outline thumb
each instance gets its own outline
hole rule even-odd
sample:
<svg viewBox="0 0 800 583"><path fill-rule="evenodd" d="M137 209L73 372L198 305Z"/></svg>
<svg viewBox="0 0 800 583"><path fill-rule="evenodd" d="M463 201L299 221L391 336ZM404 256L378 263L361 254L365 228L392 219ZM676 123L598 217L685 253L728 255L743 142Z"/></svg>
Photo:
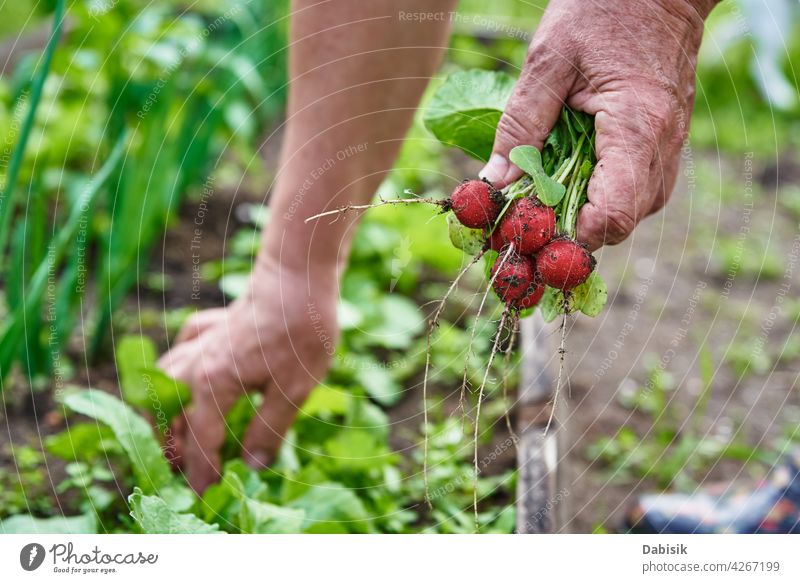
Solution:
<svg viewBox="0 0 800 583"><path fill-rule="evenodd" d="M531 145L541 149L547 136L557 120L564 102L575 78L575 70L566 56L551 46L546 46L534 38L523 70L498 124L492 154L479 176L490 181L496 188L502 188L520 177L523 171L511 164L508 153L515 147L521 145Z"/></svg>

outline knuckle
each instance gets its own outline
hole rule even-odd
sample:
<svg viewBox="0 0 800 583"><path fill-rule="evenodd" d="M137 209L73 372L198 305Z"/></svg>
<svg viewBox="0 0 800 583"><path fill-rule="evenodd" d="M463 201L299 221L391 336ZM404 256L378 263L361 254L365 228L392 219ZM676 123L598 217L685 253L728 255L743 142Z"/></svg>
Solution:
<svg viewBox="0 0 800 583"><path fill-rule="evenodd" d="M675 114L674 97L670 96L667 92L659 92L650 97L646 105L647 115L647 121L652 135L653 135L657 141L659 137L667 133L674 123L676 118Z"/></svg>
<svg viewBox="0 0 800 583"><path fill-rule="evenodd" d="M192 395L195 401L201 403L207 403L213 401L214 397L214 393L212 389L211 383L201 382L196 382L192 384ZM209 376L206 371L206 376Z"/></svg>
<svg viewBox="0 0 800 583"><path fill-rule="evenodd" d="M197 312L188 317L181 328L181 333L184 334L196 331L200 327L202 320L199 312Z"/></svg>
<svg viewBox="0 0 800 583"><path fill-rule="evenodd" d="M606 213L605 235L604 238L606 243L613 244L621 242L631 234L635 227L636 221L632 215L626 210L619 208L610 208Z"/></svg>
<svg viewBox="0 0 800 583"><path fill-rule="evenodd" d="M525 60L525 69L550 72L555 67L563 66L565 62L572 62L575 55L581 53L587 42L587 35L580 27L570 26L566 27L556 19L544 19L540 24L533 38L529 44Z"/></svg>
<svg viewBox="0 0 800 583"><path fill-rule="evenodd" d="M558 50L554 48L552 41L548 39L536 37L530 44L525 58L524 65L525 71L532 72L546 71L555 65L555 58L558 54Z"/></svg>

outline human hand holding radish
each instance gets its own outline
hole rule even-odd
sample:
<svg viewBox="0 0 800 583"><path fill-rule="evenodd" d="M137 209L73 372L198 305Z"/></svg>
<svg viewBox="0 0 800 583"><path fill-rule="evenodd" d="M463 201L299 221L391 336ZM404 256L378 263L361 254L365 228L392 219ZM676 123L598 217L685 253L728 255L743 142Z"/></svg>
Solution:
<svg viewBox="0 0 800 583"><path fill-rule="evenodd" d="M640 220L664 206L675 183L682 144L687 134L695 90L695 66L703 29L703 21L717 1L711 0L633 0L626 2L598 0L551 0L535 34L519 80L500 120L492 154L482 174L499 189L519 178L523 172L508 160L513 147L526 144L541 148L564 103L572 108L595 116L597 165L588 186L588 203L583 206L577 224L577 237L593 250L604 244L616 244L627 238Z"/></svg>

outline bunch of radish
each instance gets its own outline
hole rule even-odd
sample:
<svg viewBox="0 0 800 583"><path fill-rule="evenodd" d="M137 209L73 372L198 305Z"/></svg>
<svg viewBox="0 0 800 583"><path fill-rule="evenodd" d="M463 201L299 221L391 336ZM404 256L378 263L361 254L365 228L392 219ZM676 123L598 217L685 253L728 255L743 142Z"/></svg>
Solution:
<svg viewBox="0 0 800 583"><path fill-rule="evenodd" d="M586 248L567 235L558 233L556 215L553 209L545 205L536 196L524 196L514 200L506 207L506 197L486 180L469 180L458 186L446 203L462 226L469 229L480 229L485 235L484 247L498 253L491 268L492 287L502 301L511 307L522 310L535 307L543 297L546 285L566 293L586 281L594 270L596 261Z"/></svg>
<svg viewBox="0 0 800 583"><path fill-rule="evenodd" d="M450 239L453 245L473 257L456 277L436 308L430 320L422 401L426 399L430 362L431 339L447 299L465 273L481 259L487 262L488 285L476 313L479 317L491 289L505 304L496 332L483 379L477 390L476 419L480 418L481 402L494 359L503 346L507 358L513 346L519 320L538 308L547 322L562 314L560 355L561 363L554 399L558 399L565 354L566 314L579 311L593 317L601 311L607 299L607 288L595 269L597 262L587 248L575 240L578 212L587 199L587 187L595 164L593 119L587 115L564 108L542 149L524 145L514 148L510 154L510 161L525 173L520 179L500 190L485 179L464 180L447 199L415 197L385 200L369 205L351 205L310 217L307 221L388 204L426 203L446 212ZM475 136L484 136L473 124L472 110L467 107L465 115L453 110L440 130L462 138L474 129ZM446 109L460 90L456 81L439 89L441 109ZM478 473L478 425L474 422L474 462L476 481ZM425 433L424 477L427 497L427 437ZM429 128L446 144L448 136L437 134L438 125L432 124ZM468 383L465 366L461 403ZM482 147L484 152L492 148L489 140ZM477 488L474 505L477 529ZM495 87L496 75L486 82ZM427 424L427 410L423 408L425 428ZM465 146L458 146L468 153L475 153ZM511 424L506 415L508 427L512 435ZM433 121L442 118L438 112ZM476 73L483 80L485 73ZM472 348L471 340L466 360Z"/></svg>
<svg viewBox="0 0 800 583"><path fill-rule="evenodd" d="M439 199L417 197L385 200L369 205L347 206L317 215L307 220L389 204L423 203L437 206L448 214L449 237L455 246L474 257L464 271L483 257L489 262L488 277L495 292L516 317L528 315L533 307L541 307L545 320L551 321L558 315L578 311L593 316L600 312L607 298L607 289L595 271L596 261L586 247L575 240L578 211L586 201L588 182L595 165L593 120L590 116L565 108L541 150L527 145L518 146L510 152L510 160L525 173L520 179L500 190L484 179L466 180L457 187L449 198ZM454 284L463 276L463 271L457 277ZM432 322L435 327L438 310Z"/></svg>

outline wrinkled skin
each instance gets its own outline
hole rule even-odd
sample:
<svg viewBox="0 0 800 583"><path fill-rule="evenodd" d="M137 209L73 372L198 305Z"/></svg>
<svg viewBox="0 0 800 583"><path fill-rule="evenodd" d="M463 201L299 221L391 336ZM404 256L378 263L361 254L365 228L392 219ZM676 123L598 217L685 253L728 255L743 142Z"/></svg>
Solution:
<svg viewBox="0 0 800 583"><path fill-rule="evenodd" d="M675 184L682 146L688 132L695 91L695 67L705 18L715 3L710 1L666 0L552 0L533 39L520 78L499 125L493 154L482 174L499 188L518 178L522 172L508 162L508 152L517 145L528 144L541 147L563 104L596 116L598 164L589 184L588 201L578 218L577 238L593 249L625 240L640 220L664 206Z"/></svg>

